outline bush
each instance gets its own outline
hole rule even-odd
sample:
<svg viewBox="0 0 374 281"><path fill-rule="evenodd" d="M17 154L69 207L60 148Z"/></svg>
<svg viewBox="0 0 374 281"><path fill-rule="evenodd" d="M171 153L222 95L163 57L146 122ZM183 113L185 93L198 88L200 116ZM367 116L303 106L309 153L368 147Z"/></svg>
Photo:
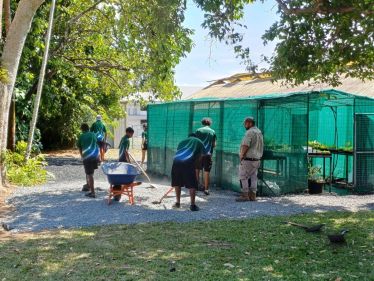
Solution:
<svg viewBox="0 0 374 281"><path fill-rule="evenodd" d="M45 169L46 163L44 157L41 155L34 155L26 161L25 158L27 143L23 141L18 141L16 147L15 152L7 151L5 159L5 163L7 168L7 178L12 184L24 186L31 186L41 184L47 181L48 174Z"/></svg>

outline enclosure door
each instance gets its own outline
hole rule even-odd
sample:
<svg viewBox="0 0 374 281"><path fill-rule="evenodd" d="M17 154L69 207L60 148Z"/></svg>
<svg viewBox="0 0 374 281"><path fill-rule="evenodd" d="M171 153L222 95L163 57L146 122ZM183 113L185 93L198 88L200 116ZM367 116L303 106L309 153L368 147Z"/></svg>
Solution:
<svg viewBox="0 0 374 281"><path fill-rule="evenodd" d="M374 192L374 114L366 114L355 114L355 135L354 172L354 176L355 190L359 193L370 193Z"/></svg>

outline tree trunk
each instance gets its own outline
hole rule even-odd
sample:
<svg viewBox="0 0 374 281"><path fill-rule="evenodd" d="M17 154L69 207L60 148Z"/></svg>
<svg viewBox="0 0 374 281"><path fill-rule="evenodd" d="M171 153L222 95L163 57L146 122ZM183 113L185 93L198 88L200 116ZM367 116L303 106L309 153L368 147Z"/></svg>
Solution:
<svg viewBox="0 0 374 281"><path fill-rule="evenodd" d="M27 160L30 156L31 151L34 137L34 133L38 116L38 114L43 85L44 81L46 67L48 60L50 41L52 31L55 5L56 0L52 0L50 11L48 28L45 40L45 47L43 59L39 77L37 92L34 103L33 114L32 119L30 125L28 141L26 152L26 156L25 159Z"/></svg>
<svg viewBox="0 0 374 281"><path fill-rule="evenodd" d="M9 110L17 73L22 52L27 35L30 29L33 18L38 9L45 0L21 0L18 4L14 18L10 26L8 35L5 39L5 43L1 59L1 65L8 73L9 80L7 84L0 82L0 135L0 172L1 178L0 184L3 184L4 180L4 154L6 150L8 125Z"/></svg>
<svg viewBox="0 0 374 281"><path fill-rule="evenodd" d="M14 151L15 147L16 122L15 104L15 100L14 93L12 95L13 97L11 101L8 124L8 137L7 148L11 150L12 151ZM11 23L11 13L10 0L5 0L3 1L4 5L4 9L3 16L4 14L5 34L5 39L7 35L8 35Z"/></svg>

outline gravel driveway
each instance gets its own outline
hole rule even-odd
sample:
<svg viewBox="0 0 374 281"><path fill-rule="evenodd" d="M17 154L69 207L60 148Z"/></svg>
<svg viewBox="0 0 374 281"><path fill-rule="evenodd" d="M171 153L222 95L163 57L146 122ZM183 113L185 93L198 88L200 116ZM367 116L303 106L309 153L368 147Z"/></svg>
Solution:
<svg viewBox="0 0 374 281"><path fill-rule="evenodd" d="M85 178L82 164L80 160L73 158L67 157L65 158L49 158L48 170L55 175L55 179L42 186L27 188L17 188L13 194L7 199L7 203L13 206L15 210L5 222L14 232L39 231L48 229L71 228L96 225L119 224L127 224L168 221L186 222L190 221L229 218L244 218L269 215L287 215L311 212L318 212L334 210L349 211L374 210L374 195L360 196L310 195L300 195L272 198L259 198L259 202L238 203L234 200L236 193L229 191L214 191L208 197L199 192L196 202L201 209L198 213L189 211L189 199L186 193L182 192L182 208L174 211L171 207L175 200L173 194L164 200L162 204L154 206L151 202L160 198L168 188L168 181L160 179L154 181L157 187L156 189L147 188L147 183L137 187L135 191L135 205L131 206L124 200L107 206L106 195L108 184L105 177L100 168L95 174L95 185L98 189L96 199L88 198L80 191Z"/></svg>

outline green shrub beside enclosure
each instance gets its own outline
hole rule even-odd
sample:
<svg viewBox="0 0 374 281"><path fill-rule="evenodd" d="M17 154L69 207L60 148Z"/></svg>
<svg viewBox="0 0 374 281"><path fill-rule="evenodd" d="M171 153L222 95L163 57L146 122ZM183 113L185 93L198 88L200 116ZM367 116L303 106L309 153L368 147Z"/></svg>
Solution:
<svg viewBox="0 0 374 281"><path fill-rule="evenodd" d="M8 179L10 183L17 185L25 186L29 186L41 184L47 181L48 174L45 168L46 164L44 156L40 154L33 154L26 162L25 155L27 143L23 141L19 141L14 152L7 151L5 159L7 170L6 174Z"/></svg>

